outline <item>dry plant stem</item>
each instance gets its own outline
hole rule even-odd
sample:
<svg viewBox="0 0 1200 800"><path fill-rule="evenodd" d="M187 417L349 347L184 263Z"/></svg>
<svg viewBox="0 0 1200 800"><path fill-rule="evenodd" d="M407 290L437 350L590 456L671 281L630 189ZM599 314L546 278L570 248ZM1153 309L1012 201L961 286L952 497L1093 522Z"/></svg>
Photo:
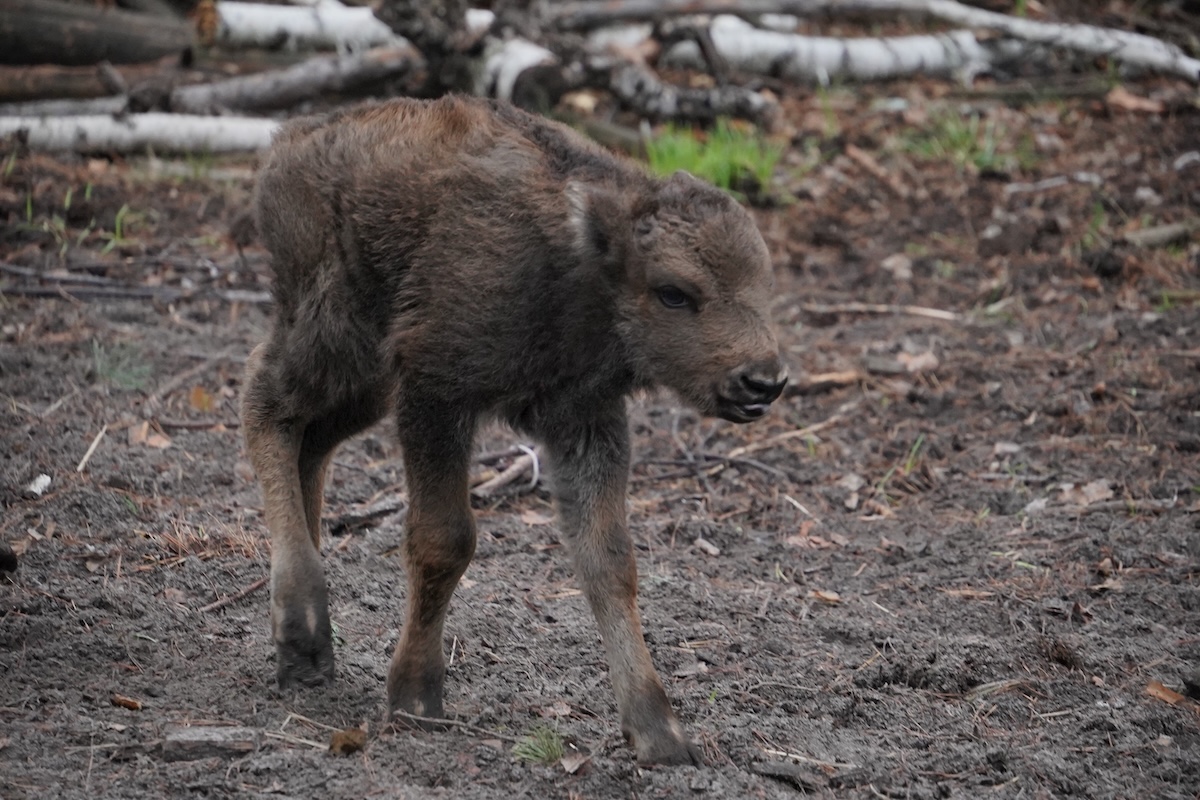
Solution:
<svg viewBox="0 0 1200 800"><path fill-rule="evenodd" d="M489 730L458 720L426 717L413 714L400 710L391 711L393 718L428 726L442 726L455 727L488 738L513 743L520 741L520 739Z"/></svg>
<svg viewBox="0 0 1200 800"><path fill-rule="evenodd" d="M726 457L731 459L750 453L772 448L788 440L813 434L841 423L855 407L859 405L860 401L856 400L842 406L839 411L824 421L778 435L731 450Z"/></svg>
<svg viewBox="0 0 1200 800"><path fill-rule="evenodd" d="M801 309L807 313L822 314L854 313L865 314L902 314L952 322L962 322L963 315L945 310L909 305L877 304L856 302L837 304L806 303L801 305Z"/></svg>
<svg viewBox="0 0 1200 800"><path fill-rule="evenodd" d="M93 440L77 466L76 473L82 473L86 465L94 453L107 431L107 424L104 424L97 435Z"/></svg>
<svg viewBox="0 0 1200 800"><path fill-rule="evenodd" d="M499 474L471 489L473 495L480 497L487 497L502 488L514 482L528 471L533 471L536 475L537 469L535 465L537 460L535 456L527 453L514 460L511 465Z"/></svg>
<svg viewBox="0 0 1200 800"><path fill-rule="evenodd" d="M199 611L205 613L217 610L234 603L246 597L264 587L267 584L268 578L262 578L237 592L200 608Z"/></svg>

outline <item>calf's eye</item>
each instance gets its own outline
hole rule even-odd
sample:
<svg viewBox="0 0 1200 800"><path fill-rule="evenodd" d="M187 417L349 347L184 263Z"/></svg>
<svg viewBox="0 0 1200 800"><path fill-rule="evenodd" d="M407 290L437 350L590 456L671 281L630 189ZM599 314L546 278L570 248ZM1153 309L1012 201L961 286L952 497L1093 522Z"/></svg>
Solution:
<svg viewBox="0 0 1200 800"><path fill-rule="evenodd" d="M686 293L674 286L663 286L656 290L658 297L664 306L671 309L678 309L692 307L694 302Z"/></svg>

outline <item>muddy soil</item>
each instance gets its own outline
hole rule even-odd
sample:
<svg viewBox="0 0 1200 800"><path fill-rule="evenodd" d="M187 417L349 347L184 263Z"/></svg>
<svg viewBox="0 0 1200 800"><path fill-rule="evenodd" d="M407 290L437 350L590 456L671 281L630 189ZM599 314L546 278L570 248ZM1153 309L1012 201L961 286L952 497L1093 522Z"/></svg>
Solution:
<svg viewBox="0 0 1200 800"><path fill-rule="evenodd" d="M787 100L792 130L774 207L756 212L778 262L777 318L795 383L767 421L745 427L699 418L665 394L631 401L635 452L630 505L647 639L670 694L706 756L707 767L638 769L621 738L596 628L571 575L544 482L530 490L528 477L476 501L481 541L447 621L447 709L460 724L433 734L384 725L384 680L407 590L400 561L404 480L390 429L381 425L339 450L327 489L325 554L337 640L338 682L329 692L277 691L265 588L270 550L237 425L242 362L270 324L266 255L244 232L253 165L245 161L45 158L5 144L0 192L0 538L19 552L20 568L0 582L0 795L6 798L316 797L341 798L986 797L1197 798L1200 784L1200 246L1184 239L1149 248L1126 243L1127 233L1195 219L1200 201L1200 115L1175 83L1149 81L1126 88L1165 103L1161 113L1129 111L1102 95L1007 104L920 83L840 90ZM510 431L489 428L480 434L479 480L504 470L521 454ZM952 121L976 115L996 152L950 147ZM565 744L565 757L541 763L513 744L547 729ZM365 728L366 748L345 756L329 752L333 730Z"/></svg>

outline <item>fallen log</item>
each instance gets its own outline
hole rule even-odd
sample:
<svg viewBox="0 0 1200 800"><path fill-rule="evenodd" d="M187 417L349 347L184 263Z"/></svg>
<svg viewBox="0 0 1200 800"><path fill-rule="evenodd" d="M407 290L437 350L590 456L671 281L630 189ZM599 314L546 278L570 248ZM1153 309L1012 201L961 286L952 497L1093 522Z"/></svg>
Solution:
<svg viewBox="0 0 1200 800"><path fill-rule="evenodd" d="M289 6L223 0L216 4L218 19L216 44L229 48L304 49L362 49L384 45L397 45L404 41L377 18L369 7L347 7L333 0L325 0L309 7Z"/></svg>
<svg viewBox="0 0 1200 800"><path fill-rule="evenodd" d="M103 61L118 64L154 61L164 56L181 54L193 46L193 31L185 20L53 0L5 0L0 6L0 63L14 65L57 64L71 66L96 64Z"/></svg>
<svg viewBox="0 0 1200 800"><path fill-rule="evenodd" d="M268 146L279 123L273 120L231 117L207 117L156 112L130 115L123 118L101 115L53 118L47 117L0 117L0 137L15 134L23 138L30 148L38 150L88 152L134 152L151 148L158 152L226 152L259 150Z"/></svg>
<svg viewBox="0 0 1200 800"><path fill-rule="evenodd" d="M263 110L288 107L328 92L346 91L370 82L401 76L420 67L423 61L419 53L407 45L371 49L361 54L316 56L285 69L267 71L206 84L193 84L171 88L163 104L172 111L199 114L233 110ZM0 105L0 115L35 117L81 116L121 113L127 109L127 98L123 94L109 97L81 100L53 100Z"/></svg>

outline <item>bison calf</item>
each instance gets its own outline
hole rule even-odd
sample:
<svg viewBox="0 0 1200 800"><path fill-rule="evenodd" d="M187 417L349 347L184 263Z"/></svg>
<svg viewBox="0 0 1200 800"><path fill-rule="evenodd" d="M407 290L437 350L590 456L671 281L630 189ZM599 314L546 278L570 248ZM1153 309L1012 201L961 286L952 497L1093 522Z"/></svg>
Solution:
<svg viewBox="0 0 1200 800"><path fill-rule="evenodd" d="M406 522L407 616L387 677L389 707L428 717L443 717L443 622L452 592L472 557L477 537L468 495L468 467L477 422L492 415L545 443L564 536L602 636L624 731L641 762L698 763L701 758L672 711L643 639L636 597L636 566L625 513L629 447L624 397L637 388L664 385L704 413L743 423L762 417L787 380L768 319L773 279L767 250L750 216L726 194L683 173L662 181L592 145L569 129L503 104L453 97L436 101L399 100L289 124L280 132L260 174L256 199L259 229L273 257L277 316L269 339L252 352L247 367L243 417L247 447L262 487L272 543L271 610L280 685L330 682L334 672L326 584L319 554L323 480L333 451L340 442L391 412L397 420L410 497Z"/></svg>

